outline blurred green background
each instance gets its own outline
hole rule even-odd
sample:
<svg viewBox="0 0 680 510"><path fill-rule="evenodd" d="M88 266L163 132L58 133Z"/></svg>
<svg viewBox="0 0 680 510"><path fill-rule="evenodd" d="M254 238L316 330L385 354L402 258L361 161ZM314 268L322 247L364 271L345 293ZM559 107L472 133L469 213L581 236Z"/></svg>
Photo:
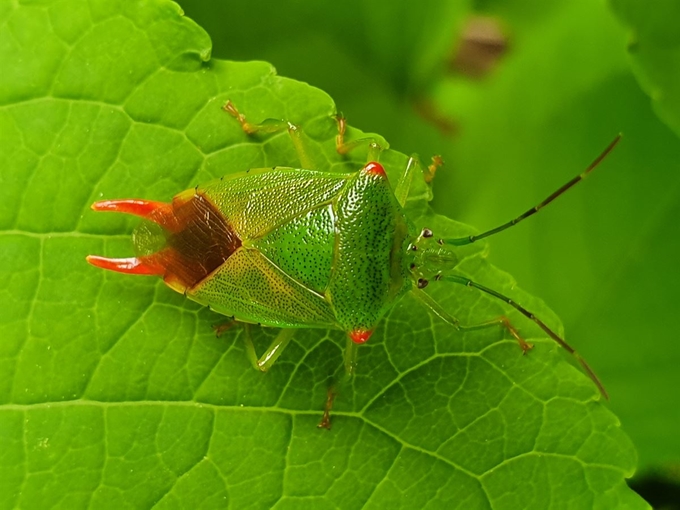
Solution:
<svg viewBox="0 0 680 510"><path fill-rule="evenodd" d="M382 134L396 150L424 157L440 153L446 162L435 181L435 210L484 230L497 225L531 207L584 168L621 131L625 139L593 176L533 219L492 239L490 261L514 275L522 288L542 298L564 321L566 337L591 363L611 394L611 406L639 449L640 469L633 486L644 492L654 483L662 486L647 499L658 507L678 498L676 481L680 480L680 346L675 335L680 277L675 267L680 255L680 120L680 9L675 2L564 0L451 1L425 0L418 2L376 0L256 2L242 0L219 3L189 0L180 2L186 14L207 30L213 41L215 57L236 60L267 60L283 75L305 81L328 92L354 127Z"/></svg>

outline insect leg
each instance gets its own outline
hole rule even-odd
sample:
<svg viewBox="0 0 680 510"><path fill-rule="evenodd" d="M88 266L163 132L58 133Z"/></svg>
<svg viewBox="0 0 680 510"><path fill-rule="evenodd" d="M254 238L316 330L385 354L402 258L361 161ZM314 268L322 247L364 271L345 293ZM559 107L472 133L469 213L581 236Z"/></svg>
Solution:
<svg viewBox="0 0 680 510"><path fill-rule="evenodd" d="M350 337L348 337L344 354L344 358L345 374L347 378L349 378L354 375L356 367L358 354L358 344L353 341Z"/></svg>
<svg viewBox="0 0 680 510"><path fill-rule="evenodd" d="M335 398L337 394L336 390L334 386L329 386L327 393L327 397L322 418L320 422L317 426L317 428L325 428L330 431L331 425L330 413L332 409Z"/></svg>
<svg viewBox="0 0 680 510"><path fill-rule="evenodd" d="M296 330L287 328L281 329L270 345L262 356L258 358L250 333L250 329L249 324L244 324L244 337L246 352L251 363L255 369L264 372L268 371L270 367L274 364L294 335Z"/></svg>
<svg viewBox="0 0 680 510"><path fill-rule="evenodd" d="M581 355L570 345L558 335L541 320L522 306L510 298L493 290L462 276L455 275L439 276L438 280L448 281L475 288L483 292L503 301L517 310L523 315L535 323L551 338L571 354L579 363L605 398L610 399L603 385L592 369ZM519 343L524 353L533 347L522 339L517 330L505 316L498 319L471 326L461 326L458 320L446 313L437 302L420 289L415 289L415 295L438 316L460 330L469 330L483 328L494 325L502 325L507 328Z"/></svg>
<svg viewBox="0 0 680 510"><path fill-rule="evenodd" d="M375 138L371 137L362 138L345 142L346 126L347 128L346 119L339 113L336 118L338 129L338 133L336 136L336 150L339 154L344 155L357 148L363 146L368 146L367 162L378 162L382 150L388 148L388 146L382 147Z"/></svg>
<svg viewBox="0 0 680 510"><path fill-rule="evenodd" d="M437 155L432 157L432 164L428 166L426 171L424 172L419 158L417 154L413 154L409 159L399 180L395 189L394 193L400 205L404 207L412 184L414 173L420 173L423 177L424 181L428 184L432 182L436 171L439 166L443 165L442 157ZM428 186L428 193L427 200L432 200L432 192Z"/></svg>
<svg viewBox="0 0 680 510"><path fill-rule="evenodd" d="M421 289L414 289L414 295L428 308L436 315L459 331L469 331L488 328L488 327L501 326L505 327L517 341L524 354L529 350L533 348L533 345L525 341L520 335L518 331L510 322L508 318L504 316L477 324L471 325L462 325L459 320L451 315L442 308L434 299Z"/></svg>
<svg viewBox="0 0 680 510"><path fill-rule="evenodd" d="M234 320L230 320L230 321L214 325L212 327L215 332L216 337L218 338L225 332L232 328L233 326L239 324Z"/></svg>
<svg viewBox="0 0 680 510"><path fill-rule="evenodd" d="M346 348L344 352L344 376L339 376L338 382L330 385L327 391L327 397L322 418L317 427L322 428L331 429L330 413L332 409L335 398L339 392L338 387L346 384L351 380L355 372L357 363L358 345L349 335L347 341Z"/></svg>
<svg viewBox="0 0 680 510"><path fill-rule="evenodd" d="M239 122L244 132L249 135L260 133L265 134L273 134L282 132L287 130L291 139L295 150L303 168L311 170L320 168L315 164L308 148L302 137L302 132L300 127L288 121L279 119L265 119L262 123L256 124L249 122L243 114L239 112L232 102L229 99L222 108Z"/></svg>

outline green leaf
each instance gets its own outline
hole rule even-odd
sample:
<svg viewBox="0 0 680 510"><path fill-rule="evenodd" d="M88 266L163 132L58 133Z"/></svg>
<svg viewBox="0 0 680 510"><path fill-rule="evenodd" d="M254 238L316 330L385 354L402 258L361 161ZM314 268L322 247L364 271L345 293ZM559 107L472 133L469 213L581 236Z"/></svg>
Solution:
<svg viewBox="0 0 680 510"><path fill-rule="evenodd" d="M612 0L611 3L614 10L631 29L629 37L629 49L636 74L641 84L653 101L655 110L661 119L669 125L678 135L680 132L680 4L671 0L657 0L653 2L642 2L634 0Z"/></svg>
<svg viewBox="0 0 680 510"><path fill-rule="evenodd" d="M494 71L481 80L449 75L434 83L426 83L409 102L403 96L404 85L392 82L365 33L380 24L379 32L398 38L401 27L382 22L383 16L367 17L357 4L301 0L262 11L251 9L251 2L234 0L224 7L186 0L182 7L213 35L214 54L226 58L261 58L274 62L281 73L315 84L328 92L352 122L379 132L402 151L442 155L447 163L436 178L434 207L449 216L484 229L526 210L584 168L619 131L625 138L592 177L538 215L509 232L492 238L489 260L510 271L523 287L546 300L563 320L568 340L584 354L612 394L611 406L638 448L641 471L678 464L680 415L675 388L680 385L680 344L666 333L674 329L680 273L668 270L678 258L679 240L673 234L680 219L678 195L680 188L680 140L653 114L647 95L638 87L626 50L629 31L618 24L607 5L589 0L523 1L483 0L484 14L497 19L507 38L507 48ZM424 95L437 119L459 128L448 136L420 115ZM412 26L426 40L431 26ZM460 18L449 18L449 27L459 27Z"/></svg>
<svg viewBox="0 0 680 510"><path fill-rule="evenodd" d="M223 320L151 278L136 278L100 271L85 264L84 255L130 256L132 218L91 213L88 205L100 198L141 197L166 201L179 191L224 174L254 167L298 164L287 134L249 138L220 107L230 98L251 121L282 117L300 125L320 169L348 171L359 168L366 154L343 158L334 151L336 106L326 94L305 84L276 76L268 63L210 60L210 38L171 2L71 1L12 4L0 12L0 59L9 70L0 80L0 310L0 508L126 508L359 507L534 508L648 508L623 482L634 471L635 451L613 415L602 403L591 381L568 361L557 346L506 306L467 288L432 284L432 296L464 323L471 324L506 314L537 347L526 356L500 327L460 335L406 296L361 351L357 377L335 397L332 432L317 429L331 379L342 363L343 333L314 330L300 332L268 374L255 373L246 359L238 327L217 338L209 326ZM543 303L515 288L514 280L486 262L484 246L461 251L460 271L513 297L559 330L557 319ZM425 202L422 182L407 207L413 221L447 236L468 235L472 229L432 213ZM406 161L405 155L387 150L382 157L393 182ZM254 328L256 343L261 349L276 332Z"/></svg>

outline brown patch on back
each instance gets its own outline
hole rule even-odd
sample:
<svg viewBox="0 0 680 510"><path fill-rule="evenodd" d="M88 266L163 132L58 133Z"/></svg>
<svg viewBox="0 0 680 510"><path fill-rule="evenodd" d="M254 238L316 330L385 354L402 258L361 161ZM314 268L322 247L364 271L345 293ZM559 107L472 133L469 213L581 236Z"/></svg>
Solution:
<svg viewBox="0 0 680 510"><path fill-rule="evenodd" d="M165 267L164 281L175 290L183 292L196 286L226 261L242 244L240 239L219 210L202 194L193 190L176 196L168 207L153 214L149 219L166 230L166 246L156 253L143 257Z"/></svg>

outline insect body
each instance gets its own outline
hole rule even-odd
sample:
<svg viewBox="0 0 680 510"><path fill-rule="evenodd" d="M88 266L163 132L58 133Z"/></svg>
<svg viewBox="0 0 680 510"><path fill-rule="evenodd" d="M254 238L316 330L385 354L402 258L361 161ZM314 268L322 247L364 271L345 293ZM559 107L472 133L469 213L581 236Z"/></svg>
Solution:
<svg viewBox="0 0 680 510"><path fill-rule="evenodd" d="M406 217L403 208L414 173L421 168L413 157L393 189L374 151L369 151L370 161L358 172L347 174L277 167L233 174L178 194L169 204L142 200L118 200L98 202L92 206L96 211L117 211L141 216L147 220L133 234L138 257L117 260L90 255L87 261L98 267L131 274L161 275L168 286L192 299L238 321L283 329L263 355L258 357L247 334L245 344L252 364L263 372L272 365L298 328L330 328L343 330L349 335L345 363L348 374L354 371L357 344L365 343L383 317L406 292L412 291L426 307L459 330L501 324L510 331L525 352L531 347L504 316L480 325L463 326L422 290L433 278L474 287L503 300L524 314L576 357L604 394L604 389L586 362L543 322L510 299L455 273L457 247L503 230L537 211L584 177L615 144L616 140L589 169L519 218L479 236L456 239L436 239L429 229L418 230ZM224 108L238 120L246 132L289 130L303 162L310 159L300 144L296 126L278 120L253 126L230 102ZM340 120L337 150L342 153L353 148L354 142L344 143L344 121Z"/></svg>
<svg viewBox="0 0 680 510"><path fill-rule="evenodd" d="M256 169L226 177L177 195L170 204L134 200L100 202L94 206L98 210L114 210L141 215L161 228L153 229L146 225L135 235L138 253L147 253L150 246L164 246L159 251L120 262L90 256L89 261L102 267L135 273L161 275L170 287L198 302L239 321L283 328L332 328L345 330L357 344L366 341L382 317L410 287L407 250L409 231L406 219L391 190L382 166L377 163L369 163L359 173L341 174L288 168Z"/></svg>

